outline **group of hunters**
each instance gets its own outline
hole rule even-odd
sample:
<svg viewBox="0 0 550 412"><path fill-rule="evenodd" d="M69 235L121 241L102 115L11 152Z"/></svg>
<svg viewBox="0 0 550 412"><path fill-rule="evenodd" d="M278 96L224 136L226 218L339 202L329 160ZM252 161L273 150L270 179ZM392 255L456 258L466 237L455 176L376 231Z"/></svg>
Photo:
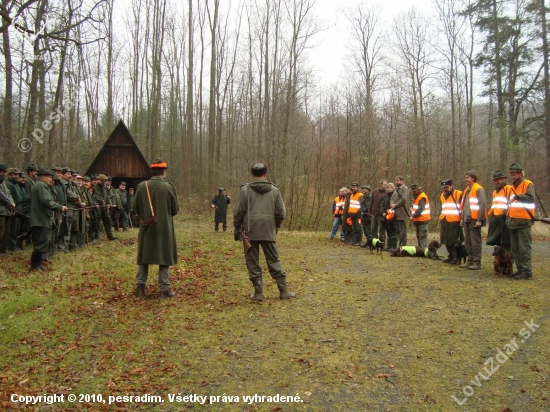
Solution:
<svg viewBox="0 0 550 412"><path fill-rule="evenodd" d="M82 176L70 168L56 165L49 169L36 167L33 163L28 165L25 174L16 168L9 168L0 162L0 255L21 250L32 238L33 251L30 270L44 270L44 264L55 251L75 251L88 244L95 244L104 230L109 241L117 239L113 234L113 229L126 231L132 224L132 205L133 189L126 190L126 183L122 181L117 189L111 186L112 179L102 174L93 174L89 176Z"/></svg>
<svg viewBox="0 0 550 412"><path fill-rule="evenodd" d="M43 271L43 265L55 251L70 251L96 242L104 230L108 240L115 240L113 229L139 226L136 283L136 297L144 297L149 265L159 264L159 286L161 299L176 295L170 288L168 269L178 261L173 216L179 212L176 190L166 179L167 163L157 158L150 165L152 178L140 183L135 192L122 181L116 190L111 185L112 179L104 175L81 176L69 167L38 168L33 164L28 165L25 173L0 163L0 255L22 249L26 239L32 234L31 271ZM477 270L481 269L482 245L481 228L489 222L487 244L500 246L509 251L517 268L511 275L515 280L532 278L531 228L535 220L535 192L533 183L525 178L521 166L516 162L509 167L510 184L506 183L506 174L497 169L492 177L494 187L491 206L487 207L486 195L475 171L465 172L466 189L457 190L451 179L441 180L440 243L446 247L449 256L442 262L457 264L457 250L463 240L468 257L462 268ZM357 182L341 189L333 204L334 220L330 238L334 238L341 225L340 239L353 245L365 247L375 241L385 241L386 251L407 245L407 224L410 219L415 227L419 248L426 248L431 214L429 198L418 183L407 187L403 176L397 176L394 184L383 179L374 191L367 184L359 191ZM251 167L252 181L241 187L233 212L234 238L243 242L245 261L254 292L250 297L260 303L263 299L262 268L259 261L259 249L263 250L270 274L276 282L282 299L292 298L296 294L287 290L286 273L282 268L276 243L277 232L286 215L285 205L277 187L267 180L267 164L258 163ZM230 199L220 187L210 206L216 209L215 230L222 224L223 230L227 230L226 212ZM361 245L363 233L368 241ZM140 223L132 225L132 216Z"/></svg>
<svg viewBox="0 0 550 412"><path fill-rule="evenodd" d="M498 245L510 253L516 266L516 271L509 275L515 279L528 279L532 277L532 259L531 255L532 241L531 228L535 220L535 190L532 182L524 178L524 173L519 163L515 162L509 167L510 185L506 181L507 175L500 170L495 171L492 178L494 188L490 207L488 207L485 190L478 182L478 175L472 170L465 172L466 189L457 190L451 178L440 182L442 189L439 214L440 230L440 244L446 246L448 257L443 262L457 265L457 250L463 242L468 256L466 262L459 267L474 270L481 270L482 246L481 228L489 224L486 245ZM410 193L403 176L397 176L394 184L382 179L374 192L369 185L363 185L360 192L356 181L349 187L342 187L334 200L332 207L334 218L330 239L334 239L341 225L340 240L355 246L365 247L373 242L386 241L384 250L393 251L399 246L407 246L407 221L413 221L419 248L428 248L428 225L431 218L430 203L427 195L418 184L411 185ZM361 244L363 233L368 241Z"/></svg>

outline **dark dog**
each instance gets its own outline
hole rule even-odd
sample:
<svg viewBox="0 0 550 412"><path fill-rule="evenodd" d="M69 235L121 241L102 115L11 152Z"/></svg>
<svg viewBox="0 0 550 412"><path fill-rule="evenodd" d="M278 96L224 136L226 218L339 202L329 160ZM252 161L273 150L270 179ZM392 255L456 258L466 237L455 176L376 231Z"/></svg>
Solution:
<svg viewBox="0 0 550 412"><path fill-rule="evenodd" d="M437 251L441 246L438 241L433 241L429 242L428 248L422 248L415 246L403 246L396 249L390 254L393 257L427 257L435 260L440 259L439 254L438 256Z"/></svg>
<svg viewBox="0 0 550 412"><path fill-rule="evenodd" d="M455 244L454 243L457 259L457 265L460 265L462 261L466 262L467 260L468 255L465 247L459 239L457 241L456 239Z"/></svg>
<svg viewBox="0 0 550 412"><path fill-rule="evenodd" d="M382 251L385 246L385 235L381 234L379 239L375 238L367 238L367 239L366 243L361 247L368 247L370 250L370 252L372 255L375 248L376 250L377 255L382 253Z"/></svg>
<svg viewBox="0 0 550 412"><path fill-rule="evenodd" d="M493 266L494 264L494 275L503 275L510 276L512 271L512 259L508 251L501 247L502 246L495 245L494 250L492 254L494 257Z"/></svg>

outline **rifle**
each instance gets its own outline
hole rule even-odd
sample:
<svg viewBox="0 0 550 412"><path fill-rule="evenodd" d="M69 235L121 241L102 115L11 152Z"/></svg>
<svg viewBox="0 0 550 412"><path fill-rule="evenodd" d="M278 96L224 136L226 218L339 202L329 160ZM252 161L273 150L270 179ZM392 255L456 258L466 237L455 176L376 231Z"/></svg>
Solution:
<svg viewBox="0 0 550 412"><path fill-rule="evenodd" d="M243 243L244 252L246 253L250 250L251 246L251 244L248 236L244 230L244 229L242 226L240 229L240 236Z"/></svg>
<svg viewBox="0 0 550 412"><path fill-rule="evenodd" d="M548 224L550 225L550 218L543 218L533 217L534 222L535 221L539 221L543 223Z"/></svg>
<svg viewBox="0 0 550 412"><path fill-rule="evenodd" d="M18 211L14 210L10 213L12 213L12 217L15 217L25 219L30 219L30 217Z"/></svg>
<svg viewBox="0 0 550 412"><path fill-rule="evenodd" d="M32 231L32 227L27 230L27 231L16 237L17 240L20 241L24 241L27 237L31 235Z"/></svg>

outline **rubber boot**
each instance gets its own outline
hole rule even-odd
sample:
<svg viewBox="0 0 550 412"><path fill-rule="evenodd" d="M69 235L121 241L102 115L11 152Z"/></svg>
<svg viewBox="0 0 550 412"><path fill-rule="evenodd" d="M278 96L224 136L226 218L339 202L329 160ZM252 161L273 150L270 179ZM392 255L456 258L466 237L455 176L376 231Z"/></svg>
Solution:
<svg viewBox="0 0 550 412"><path fill-rule="evenodd" d="M296 296L294 292L290 292L287 290L286 277L287 276L284 276L276 278L276 282L280 293L280 298L283 299L288 299L293 298Z"/></svg>
<svg viewBox="0 0 550 412"><path fill-rule="evenodd" d="M145 285L143 284L139 284L138 286L137 284L135 296L138 298L144 298L145 296Z"/></svg>
<svg viewBox="0 0 550 412"><path fill-rule="evenodd" d="M255 300L259 302L263 302L263 297L262 278L261 277L250 279L254 287L254 294L250 295L250 299Z"/></svg>
<svg viewBox="0 0 550 412"><path fill-rule="evenodd" d="M171 290L166 290L168 291L160 291L160 298L162 299L167 298L171 298L175 296L176 294L175 292Z"/></svg>
<svg viewBox="0 0 550 412"><path fill-rule="evenodd" d="M31 256L31 266L29 270L30 271L44 271L45 269L42 265L42 253L40 252L33 251L32 255Z"/></svg>

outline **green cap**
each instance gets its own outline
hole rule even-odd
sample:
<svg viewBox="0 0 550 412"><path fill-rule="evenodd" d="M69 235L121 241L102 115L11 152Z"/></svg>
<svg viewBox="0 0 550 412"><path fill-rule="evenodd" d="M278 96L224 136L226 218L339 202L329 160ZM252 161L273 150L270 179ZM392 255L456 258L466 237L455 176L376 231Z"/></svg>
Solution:
<svg viewBox="0 0 550 412"><path fill-rule="evenodd" d="M522 169L519 163L517 161L513 163L512 164L509 169L509 171L516 172L522 172Z"/></svg>

